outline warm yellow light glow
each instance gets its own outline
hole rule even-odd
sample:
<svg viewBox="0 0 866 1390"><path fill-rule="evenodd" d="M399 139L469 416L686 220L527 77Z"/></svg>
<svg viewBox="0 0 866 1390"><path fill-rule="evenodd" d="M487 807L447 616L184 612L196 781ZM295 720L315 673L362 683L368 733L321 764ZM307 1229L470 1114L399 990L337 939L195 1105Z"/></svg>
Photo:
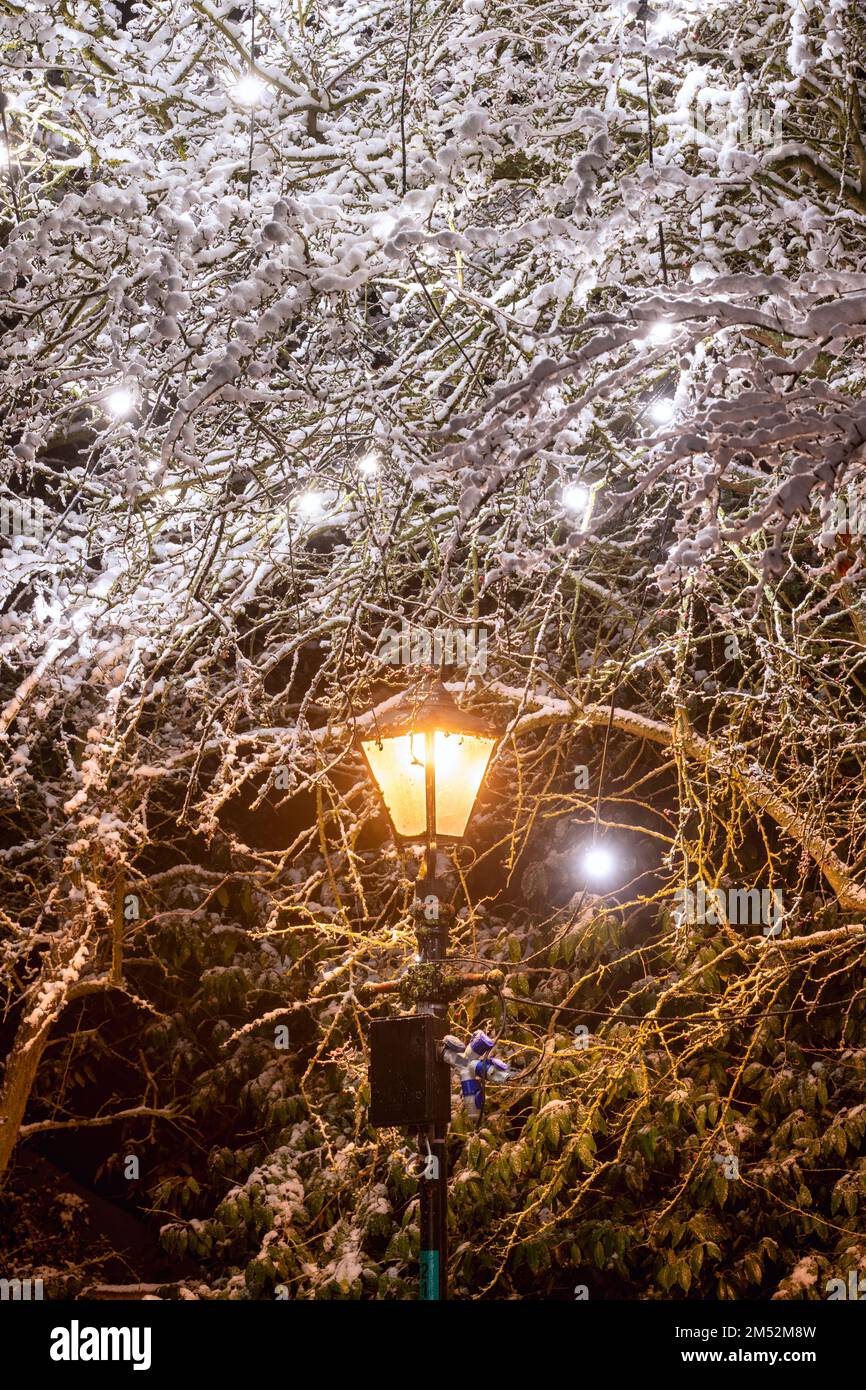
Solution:
<svg viewBox="0 0 866 1390"><path fill-rule="evenodd" d="M423 737L406 735L362 743L363 748L397 834L411 838L424 836L426 821L424 743Z"/></svg>
<svg viewBox="0 0 866 1390"><path fill-rule="evenodd" d="M418 732L362 742L363 748L397 834L407 838L424 838L426 830L426 734ZM436 835L460 838L464 833L495 743L495 738L437 731L434 735L434 752L436 803Z"/></svg>
<svg viewBox="0 0 866 1390"><path fill-rule="evenodd" d="M463 836L495 743L494 739L455 733L436 731L434 745L434 756L436 771L436 833L446 836Z"/></svg>

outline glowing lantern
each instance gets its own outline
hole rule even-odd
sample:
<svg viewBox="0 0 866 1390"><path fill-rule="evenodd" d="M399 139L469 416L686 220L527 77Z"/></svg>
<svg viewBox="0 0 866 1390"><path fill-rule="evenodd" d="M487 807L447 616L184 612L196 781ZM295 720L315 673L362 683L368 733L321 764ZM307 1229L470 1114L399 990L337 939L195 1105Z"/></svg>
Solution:
<svg viewBox="0 0 866 1390"><path fill-rule="evenodd" d="M397 840L459 840L463 837L497 740L483 721L460 710L443 685L439 682L425 690L404 693L375 723L373 733L360 739L360 746Z"/></svg>

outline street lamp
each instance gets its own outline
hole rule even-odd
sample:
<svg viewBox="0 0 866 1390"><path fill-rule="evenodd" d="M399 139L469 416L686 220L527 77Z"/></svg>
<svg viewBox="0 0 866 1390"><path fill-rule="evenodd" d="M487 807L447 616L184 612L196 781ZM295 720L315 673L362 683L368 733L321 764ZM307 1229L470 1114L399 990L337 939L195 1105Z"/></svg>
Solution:
<svg viewBox="0 0 866 1390"><path fill-rule="evenodd" d="M401 842L422 840L433 850L437 841L461 841L497 739L481 720L460 710L443 684L437 683L420 692L408 692L375 724L373 734L360 740L361 750L382 802L394 837ZM435 876L435 864L428 861L427 874Z"/></svg>
<svg viewBox="0 0 866 1390"><path fill-rule="evenodd" d="M436 875L438 841L458 843L462 840L498 738L479 718L461 711L441 681L400 696L357 740L395 838L400 843L423 841L426 849L424 869L417 882L415 912L422 985L414 1016L374 1021L370 1033L370 1122L375 1126L400 1126L417 1130L422 1168L419 1193L420 1259L420 1299L435 1300L447 1298L447 1131L451 1111L450 1071L445 1048L448 1002L441 983L441 965L447 954L447 917Z"/></svg>

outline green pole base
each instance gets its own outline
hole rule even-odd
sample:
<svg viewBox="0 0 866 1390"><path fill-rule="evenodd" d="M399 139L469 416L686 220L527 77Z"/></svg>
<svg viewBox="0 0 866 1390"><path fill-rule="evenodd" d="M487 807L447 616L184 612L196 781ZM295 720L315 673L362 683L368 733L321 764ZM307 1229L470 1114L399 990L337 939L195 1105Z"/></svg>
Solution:
<svg viewBox="0 0 866 1390"><path fill-rule="evenodd" d="M440 1254L438 1250L420 1250L420 1301L438 1301L440 1297Z"/></svg>

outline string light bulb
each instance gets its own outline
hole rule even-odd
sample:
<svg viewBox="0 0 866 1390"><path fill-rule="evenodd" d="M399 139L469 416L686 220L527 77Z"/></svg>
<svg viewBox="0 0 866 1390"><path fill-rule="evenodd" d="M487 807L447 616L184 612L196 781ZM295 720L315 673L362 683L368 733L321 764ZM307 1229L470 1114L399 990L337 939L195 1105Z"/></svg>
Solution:
<svg viewBox="0 0 866 1390"><path fill-rule="evenodd" d="M583 871L587 878L597 882L605 881L610 878L616 866L616 858L610 849L604 845L596 844L585 850L582 859L582 865Z"/></svg>
<svg viewBox="0 0 866 1390"><path fill-rule="evenodd" d="M582 483L568 483L562 491L562 503L569 511L580 512L585 510L589 501L589 491Z"/></svg>
<svg viewBox="0 0 866 1390"><path fill-rule="evenodd" d="M105 410L116 419L124 419L129 417L136 408L136 398L134 393L130 388L122 386L114 389L106 397L104 401Z"/></svg>
<svg viewBox="0 0 866 1390"><path fill-rule="evenodd" d="M669 341L673 335L674 327L671 323L661 320L652 324L645 337L645 341L653 345L659 345Z"/></svg>
<svg viewBox="0 0 866 1390"><path fill-rule="evenodd" d="M676 412L673 400L669 398L662 398L653 403L650 412L653 421L658 424L666 424L671 422L675 417Z"/></svg>
<svg viewBox="0 0 866 1390"><path fill-rule="evenodd" d="M310 518L320 515L323 511L324 499L321 493L314 491L308 491L299 495L295 502L297 510L303 515Z"/></svg>
<svg viewBox="0 0 866 1390"><path fill-rule="evenodd" d="M661 38L672 37L682 29L685 21L679 15L669 12L658 14L652 25L652 34L654 38Z"/></svg>
<svg viewBox="0 0 866 1390"><path fill-rule="evenodd" d="M379 471L379 457L375 450L371 450L362 457L358 463L358 471L363 475L367 477L372 477Z"/></svg>
<svg viewBox="0 0 866 1390"><path fill-rule="evenodd" d="M229 94L237 104L247 107L253 107L261 103L267 92L267 86L254 73L248 73L236 81L229 89Z"/></svg>

